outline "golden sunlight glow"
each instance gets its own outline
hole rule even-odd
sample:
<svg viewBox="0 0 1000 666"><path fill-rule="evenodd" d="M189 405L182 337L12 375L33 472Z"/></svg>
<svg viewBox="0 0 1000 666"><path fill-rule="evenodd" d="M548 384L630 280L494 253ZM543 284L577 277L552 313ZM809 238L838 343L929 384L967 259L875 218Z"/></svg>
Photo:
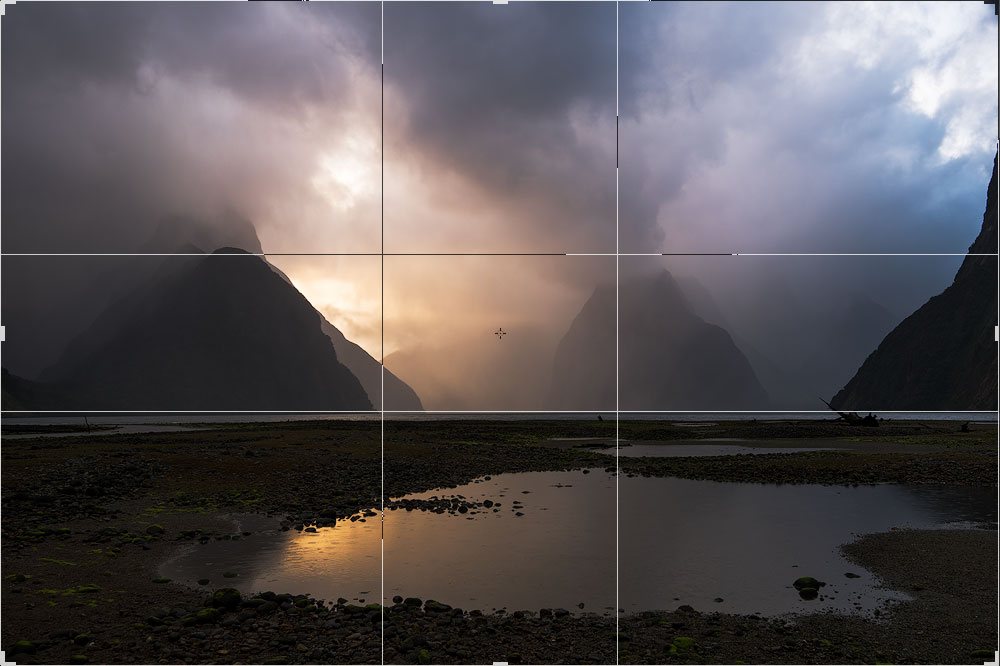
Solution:
<svg viewBox="0 0 1000 666"><path fill-rule="evenodd" d="M377 360L380 356L381 342L381 318L380 265L378 257L357 256L351 257L328 257L318 256L304 257L270 256L269 260L283 272L314 307L322 313L330 323L342 332L347 339L359 345Z"/></svg>
<svg viewBox="0 0 1000 666"><path fill-rule="evenodd" d="M337 146L322 153L318 160L317 169L311 180L312 187L335 209L343 211L352 208L361 200L378 192L380 180L378 171L379 157L377 137L355 134L350 134Z"/></svg>

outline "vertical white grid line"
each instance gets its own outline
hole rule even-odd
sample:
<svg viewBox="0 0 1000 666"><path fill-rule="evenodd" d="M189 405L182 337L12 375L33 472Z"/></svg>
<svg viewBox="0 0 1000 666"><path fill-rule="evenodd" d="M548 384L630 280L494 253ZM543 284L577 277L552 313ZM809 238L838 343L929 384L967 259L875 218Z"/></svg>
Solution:
<svg viewBox="0 0 1000 666"><path fill-rule="evenodd" d="M380 662L384 666L385 662L385 647L384 643L385 629L385 572L384 528L385 506L385 447L384 334L384 261L385 257L384 230L384 2L380 1L380 601Z"/></svg>
<svg viewBox="0 0 1000 666"><path fill-rule="evenodd" d="M616 189L615 213L616 221L616 327L615 335L616 345L616 416L615 420L616 460L615 488L616 496L615 529L616 534L615 553L616 599L615 604L615 630L616 664L620 664L620 555L620 495L619 491L621 478L619 456L620 443L619 364L619 303L620 281L619 273L620 251L619 222L619 63L619 2L616 0L615 7L616 75L616 91L615 96L616 128L615 167Z"/></svg>

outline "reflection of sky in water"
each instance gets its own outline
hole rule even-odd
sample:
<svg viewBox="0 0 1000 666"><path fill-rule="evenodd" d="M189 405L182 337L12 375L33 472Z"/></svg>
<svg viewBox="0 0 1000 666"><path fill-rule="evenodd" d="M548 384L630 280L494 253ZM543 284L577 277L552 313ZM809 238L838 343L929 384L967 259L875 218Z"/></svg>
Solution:
<svg viewBox="0 0 1000 666"><path fill-rule="evenodd" d="M681 445L667 444L634 444L620 447L618 454L623 457L692 457L738 455L744 454L755 455L778 453L792 453L836 450L834 448L798 447L782 447L742 446L735 444L685 444ZM616 453L616 449L614 447L596 451L613 457Z"/></svg>
<svg viewBox="0 0 1000 666"><path fill-rule="evenodd" d="M699 609L771 614L828 608L842 610L870 609L898 595L874 588L872 575L840 557L838 547L862 534L900 527L930 527L952 522L996 521L996 489L893 485L850 487L803 485L780 486L623 477L620 484L620 606L626 610L669 609L687 603ZM397 509L385 517L385 594L431 598L470 610L563 608L612 614L615 603L615 479L598 469L587 475L579 471L507 474L459 487L407 496L413 498L463 496L470 501L489 499L501 503L500 511L450 515ZM315 533L260 533L239 541L196 545L161 569L164 576L191 583L202 577L212 578L212 587L235 583L240 589L308 592L325 600L341 597L377 602L380 588L379 520L372 518L364 523L343 522ZM826 581L823 601L801 601L790 583L804 574ZM523 517L514 516L513 501L523 502ZM238 571L240 578L222 579L223 571ZM847 579L845 572L860 574L860 579Z"/></svg>
<svg viewBox="0 0 1000 666"><path fill-rule="evenodd" d="M629 611L672 607L685 602L701 609L771 613L822 608L853 610L856 602L866 609L893 595L872 588L873 576L842 558L838 547L859 535L902 527L930 527L952 522L995 520L995 488L878 485L861 487L743 484L635 477L621 479L621 605ZM828 598L819 602L801 602L790 585L798 576L812 576L828 583L821 591ZM862 575L857 580L844 577L847 571ZM724 598L724 603L713 604L714 597Z"/></svg>

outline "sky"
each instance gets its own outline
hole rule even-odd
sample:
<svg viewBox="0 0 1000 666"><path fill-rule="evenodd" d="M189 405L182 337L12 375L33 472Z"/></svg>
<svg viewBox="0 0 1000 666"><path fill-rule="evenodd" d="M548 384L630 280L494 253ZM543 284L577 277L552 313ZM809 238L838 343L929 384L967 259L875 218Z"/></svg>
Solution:
<svg viewBox="0 0 1000 666"><path fill-rule="evenodd" d="M378 358L395 354L417 373L434 373L446 352L465 359L521 339L534 360L555 346L597 284L614 279L614 257L440 257L442 253L788 252L963 253L979 231L997 134L997 21L990 8L972 1L932 3L620 3L600 2L509 3L424 2L376 3L23 3L5 6L0 35L2 66L3 252L175 252L187 239L174 222L180 215L230 241L225 221L235 217L253 224L262 250L333 323ZM711 286L721 303L748 289L765 289L775 273L822 291L858 292L879 284L881 305L901 316L950 282L960 258L908 263L904 271L872 261L824 263L808 280L776 259L746 273L734 268ZM42 296L24 280L3 295L20 306ZM640 271L653 263L623 257L622 271ZM287 257L280 253L358 255ZM502 341L492 335L501 326L511 331Z"/></svg>

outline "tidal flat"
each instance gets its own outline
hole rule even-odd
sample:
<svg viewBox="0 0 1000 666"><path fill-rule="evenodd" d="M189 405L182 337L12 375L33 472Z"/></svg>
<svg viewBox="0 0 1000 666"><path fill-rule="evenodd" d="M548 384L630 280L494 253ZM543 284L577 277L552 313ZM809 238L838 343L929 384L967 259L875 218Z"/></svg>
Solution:
<svg viewBox="0 0 1000 666"><path fill-rule="evenodd" d="M996 426L939 421L885 421L876 429L825 421L682 423L623 420L618 444L651 454L614 456L614 421L390 421L385 422L384 468L380 423L359 421L205 424L180 431L5 439L3 449L3 649L18 663L382 663L628 663L979 663L996 648ZM773 541L780 533L787 562L737 546ZM621 493L623 560L615 568L616 487ZM796 487L823 501L812 514L796 505ZM715 567L706 554L730 540L729 559ZM817 579L814 599L792 584L805 576ZM747 570L727 579L711 572L733 569L743 552ZM883 507L882 515L850 521L864 506ZM773 526L769 532L737 534L738 525ZM380 540L385 535L385 586L382 590ZM732 508L758 507L757 516L734 515ZM705 456L705 446L736 449ZM615 599L615 575L621 580L621 598ZM688 445L699 455L675 454Z"/></svg>

